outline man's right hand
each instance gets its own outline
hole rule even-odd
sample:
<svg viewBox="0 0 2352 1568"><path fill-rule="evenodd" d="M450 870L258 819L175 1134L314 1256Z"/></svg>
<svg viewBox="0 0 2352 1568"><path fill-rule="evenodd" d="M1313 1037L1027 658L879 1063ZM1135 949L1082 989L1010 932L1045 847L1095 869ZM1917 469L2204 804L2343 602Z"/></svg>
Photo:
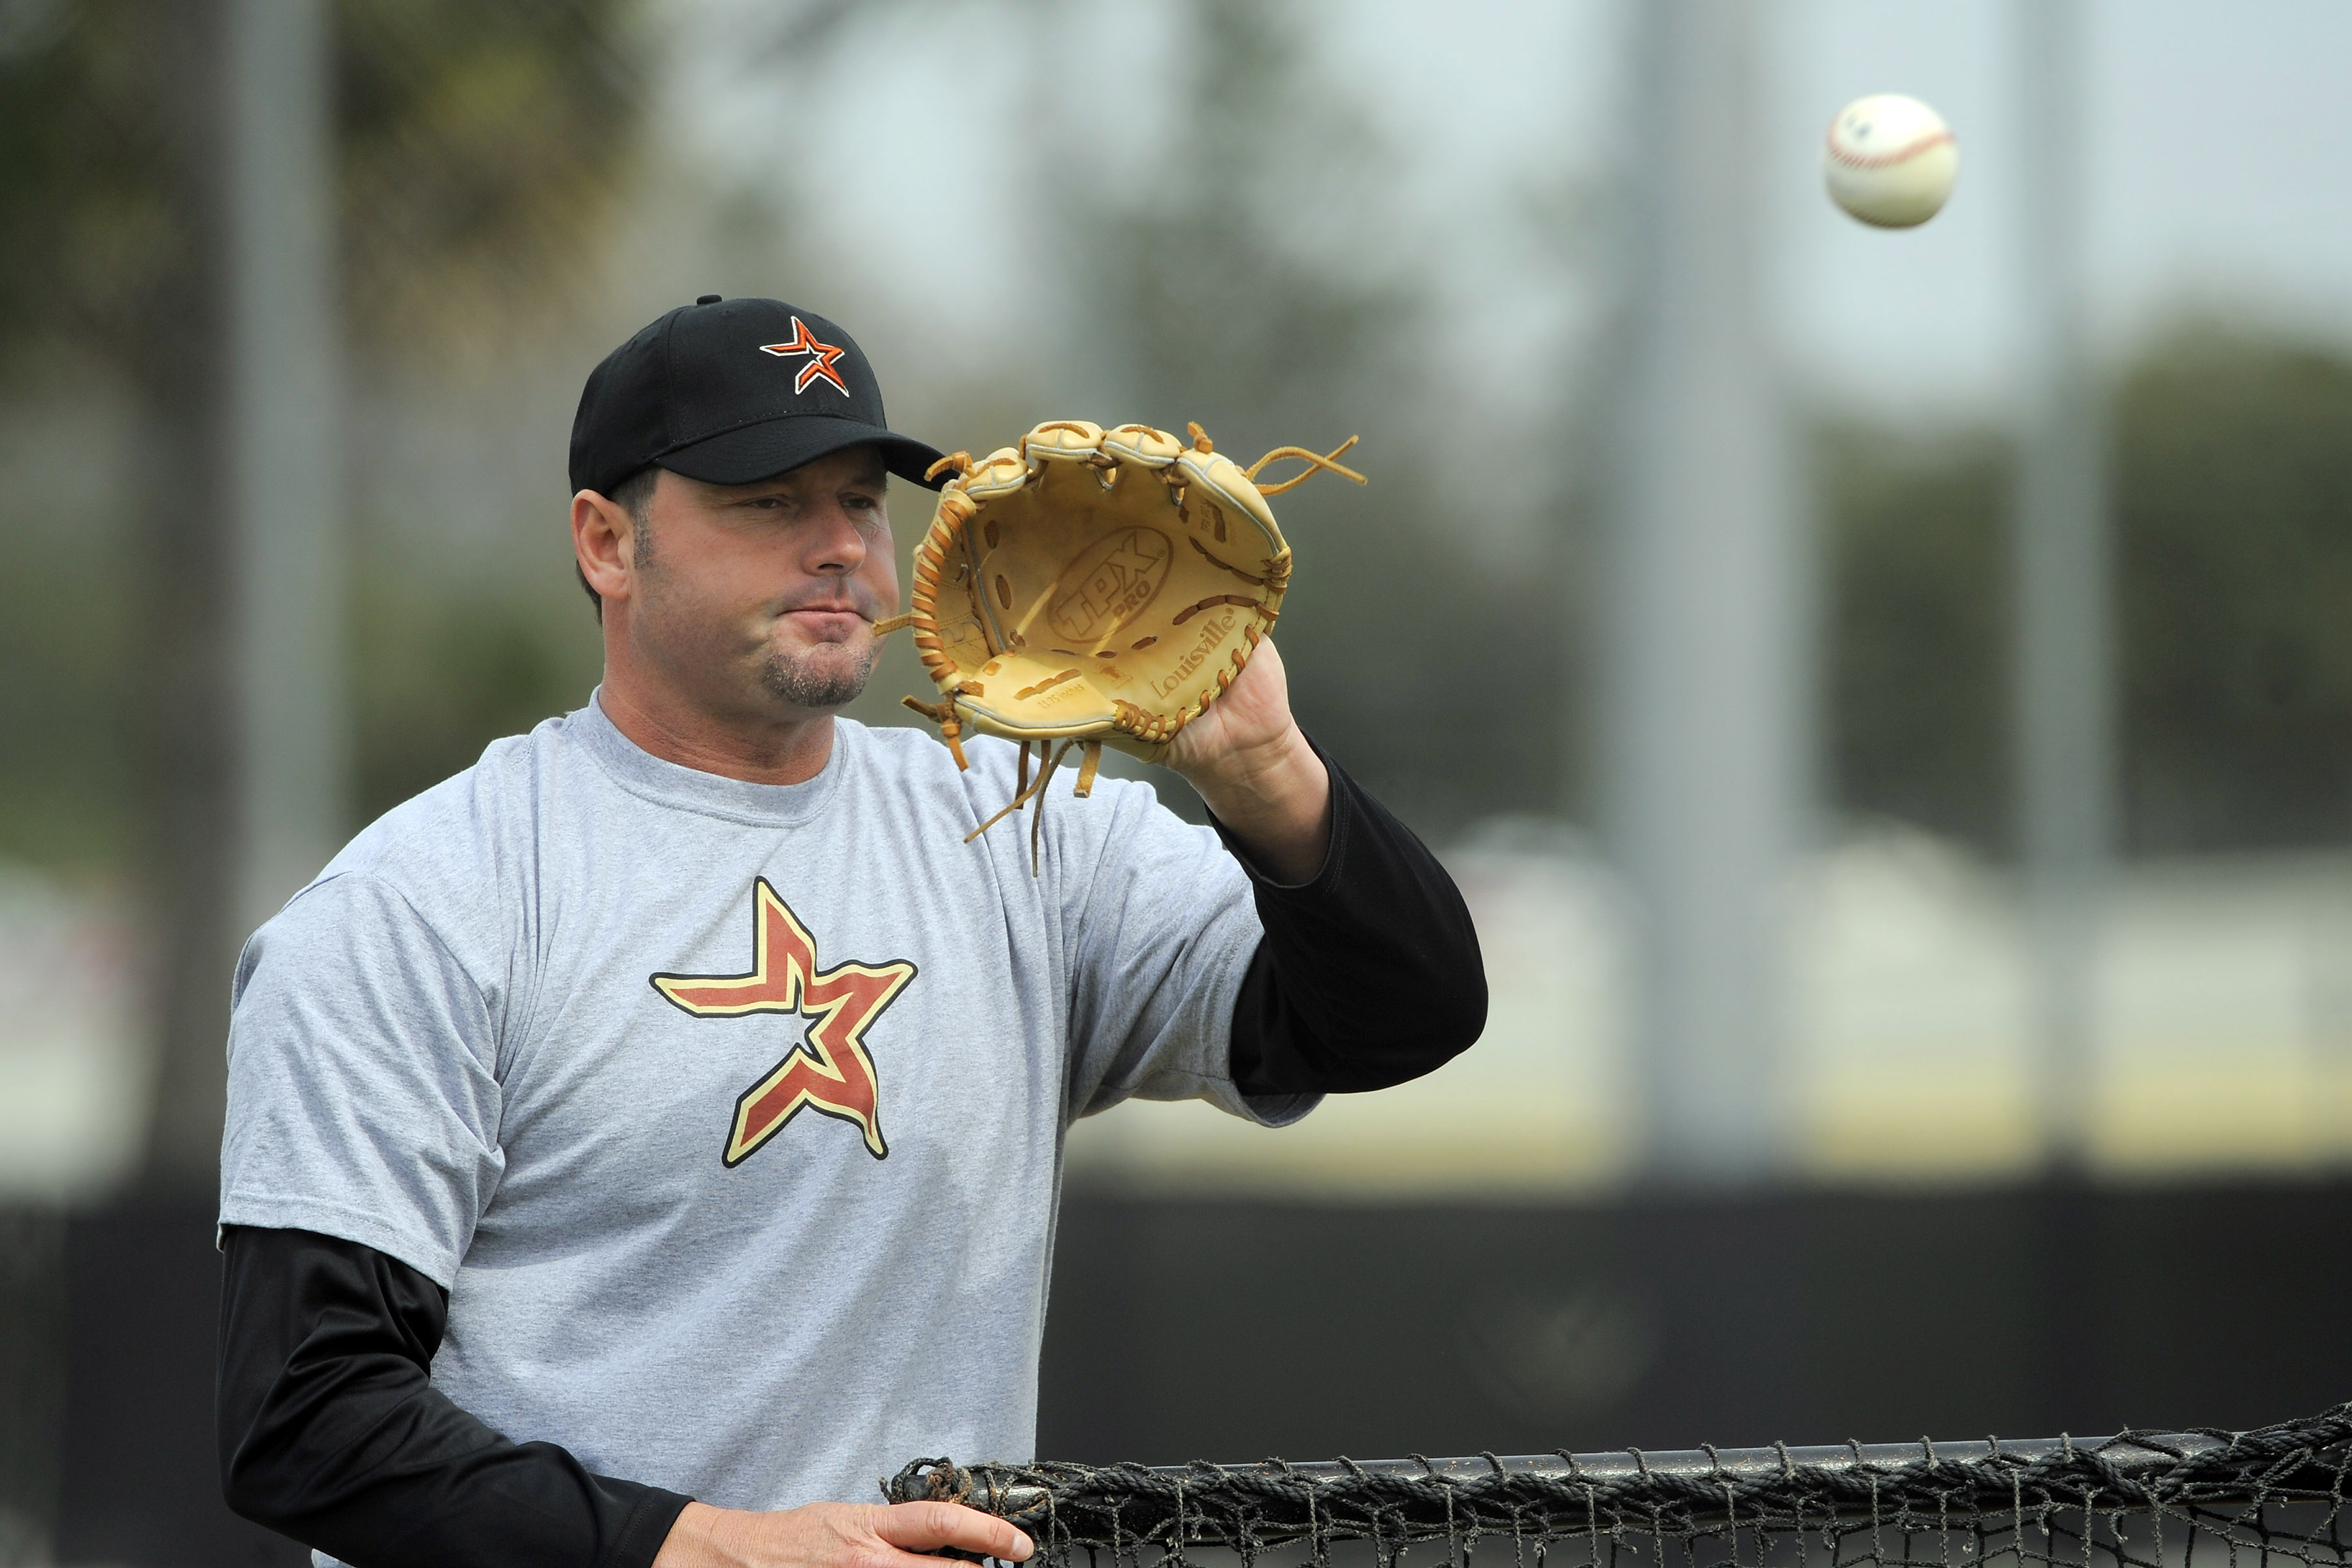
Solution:
<svg viewBox="0 0 2352 1568"><path fill-rule="evenodd" d="M958 1504L927 1501L889 1505L820 1503L772 1512L724 1510L692 1501L680 1512L652 1568L928 1568L940 1561L924 1554L950 1546L1014 1563L1029 1558L1034 1549L1030 1538L1007 1521Z"/></svg>

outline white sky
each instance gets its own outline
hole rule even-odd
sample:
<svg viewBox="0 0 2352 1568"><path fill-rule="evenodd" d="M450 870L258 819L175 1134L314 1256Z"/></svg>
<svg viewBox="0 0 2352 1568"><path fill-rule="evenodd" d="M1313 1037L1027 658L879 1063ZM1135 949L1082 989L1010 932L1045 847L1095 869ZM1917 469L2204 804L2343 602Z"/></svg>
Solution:
<svg viewBox="0 0 2352 1568"><path fill-rule="evenodd" d="M1117 180L1164 135L1181 8L1170 0L1044 10L982 0L909 0L860 15L845 70L813 80L781 62L749 66L740 45L760 0L669 0L682 46L667 122L676 147L705 166L795 201L804 233L836 234L856 253L857 302L952 330L1035 306L1055 274L1023 193L1055 179ZM1901 415L1996 404L2018 357L2014 171L2020 148L2010 1L1773 0L1765 12L1766 138L1775 321L1793 376L1834 402ZM2352 11L2342 0L2096 0L2091 14L2086 242L2097 340L2110 352L2184 310L2215 310L2352 342ZM1618 43L1626 0L1297 0L1324 71L1370 107L1394 156L1391 197L1407 241L1427 249L1448 302L1484 350L1497 401L1523 401L1555 373L1563 335L1586 307L1531 215L1532 198L1605 169L1621 80ZM1964 149L1961 184L1948 210L1922 230L1887 235L1852 224L1821 195L1816 162L1820 131L1844 100L1881 89L1914 92L1944 111ZM1041 158L1029 136L1050 81L1056 154Z"/></svg>

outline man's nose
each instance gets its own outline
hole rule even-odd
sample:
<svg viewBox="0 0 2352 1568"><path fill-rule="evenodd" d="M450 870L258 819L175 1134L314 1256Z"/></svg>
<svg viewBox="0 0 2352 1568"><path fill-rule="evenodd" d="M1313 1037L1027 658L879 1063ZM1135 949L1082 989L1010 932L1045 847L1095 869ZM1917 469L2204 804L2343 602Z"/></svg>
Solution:
<svg viewBox="0 0 2352 1568"><path fill-rule="evenodd" d="M814 526L811 539L807 564L811 571L848 574L861 565L866 553L866 539L855 516L845 507L836 503L824 510L820 515L811 520Z"/></svg>

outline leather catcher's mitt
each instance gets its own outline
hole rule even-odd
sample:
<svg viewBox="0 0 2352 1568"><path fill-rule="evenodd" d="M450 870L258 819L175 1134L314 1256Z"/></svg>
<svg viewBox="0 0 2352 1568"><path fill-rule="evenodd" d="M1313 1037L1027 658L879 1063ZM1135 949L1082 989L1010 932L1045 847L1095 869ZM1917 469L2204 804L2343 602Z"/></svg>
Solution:
<svg viewBox="0 0 2352 1568"><path fill-rule="evenodd" d="M1161 759L1174 735L1223 692L1280 613L1293 557L1265 500L1326 468L1362 484L1364 478L1335 461L1356 438L1324 457L1301 447L1278 447L1244 470L1219 453L1196 424L1189 444L1155 427L1053 420L978 462L958 452L933 468L952 468L928 532L914 551L909 614L877 625L877 633L908 624L940 701L904 700L936 723L961 767L967 727L1022 742L1019 794L989 825L1037 797L1072 746L1083 749L1076 795L1088 795L1106 742L1150 762ZM1268 464L1288 458L1309 465L1286 482L1260 487L1253 480ZM1034 743L1043 765L1031 784L1028 748Z"/></svg>

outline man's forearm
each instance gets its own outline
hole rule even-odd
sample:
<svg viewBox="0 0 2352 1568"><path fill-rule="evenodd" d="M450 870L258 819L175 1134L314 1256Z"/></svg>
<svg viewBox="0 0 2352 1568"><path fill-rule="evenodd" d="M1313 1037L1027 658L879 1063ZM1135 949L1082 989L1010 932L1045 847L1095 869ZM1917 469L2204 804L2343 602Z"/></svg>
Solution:
<svg viewBox="0 0 2352 1568"><path fill-rule="evenodd" d="M604 1568L648 1568L687 1499L657 1489L593 1474L566 1450L548 1443L514 1444L432 1388L427 1373L446 1325L446 1301L437 1286L407 1265L360 1244L302 1231L227 1227L218 1368L218 1432L224 1497L238 1513L364 1568L566 1562Z"/></svg>
<svg viewBox="0 0 2352 1568"><path fill-rule="evenodd" d="M1221 754L1211 763L1190 766L1183 773L1223 828L1263 873L1277 882L1295 884L1309 881L1322 865L1328 847L1331 820L1331 783L1326 765L1294 723L1283 735L1248 750Z"/></svg>
<svg viewBox="0 0 2352 1568"><path fill-rule="evenodd" d="M1360 1091L1389 1087L1432 1071L1474 1042L1485 1026L1487 994L1475 928L1451 877L1416 836L1333 763L1328 766L1328 851L1314 876L1286 887L1261 874L1254 891L1264 936L1235 999L1231 1040L1231 1068L1235 1086L1251 1097Z"/></svg>

